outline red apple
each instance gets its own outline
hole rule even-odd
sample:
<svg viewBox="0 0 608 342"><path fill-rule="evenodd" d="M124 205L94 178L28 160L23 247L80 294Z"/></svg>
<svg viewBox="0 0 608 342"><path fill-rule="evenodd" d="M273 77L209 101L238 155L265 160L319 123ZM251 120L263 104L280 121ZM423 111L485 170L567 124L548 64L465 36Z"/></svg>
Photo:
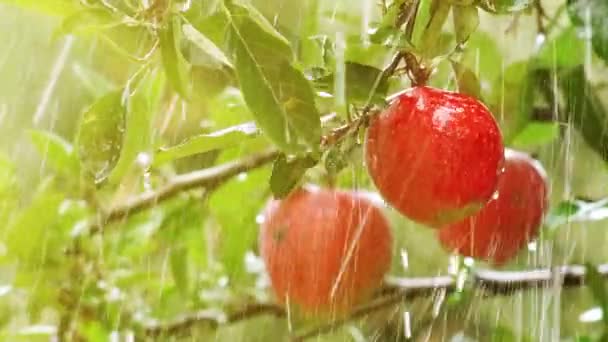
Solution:
<svg viewBox="0 0 608 342"><path fill-rule="evenodd" d="M272 287L280 303L296 309L305 314L322 315L341 315L366 299L376 289L381 285L384 276L390 267L392 251L392 237L388 223L380 209L359 194L345 191L310 188L295 191L283 200L274 200L270 202L265 211L259 239L261 253L271 280Z"/></svg>
<svg viewBox="0 0 608 342"><path fill-rule="evenodd" d="M503 173L499 181L497 194L486 205L482 210L460 222L446 226L439 231L439 238L442 244L447 250L456 252L462 255L485 260L497 265L503 264L513 257L532 239L537 235L543 217L548 204L548 190L546 173L541 164L524 153L508 149L505 152L505 165Z"/></svg>
<svg viewBox="0 0 608 342"><path fill-rule="evenodd" d="M489 110L475 98L462 94L426 87L414 87L399 95L389 107L372 120L367 134L366 149L366 161L369 172L377 188L386 201L410 219L437 228L445 224L458 221L481 209L495 191L503 160L504 149L498 125Z"/></svg>

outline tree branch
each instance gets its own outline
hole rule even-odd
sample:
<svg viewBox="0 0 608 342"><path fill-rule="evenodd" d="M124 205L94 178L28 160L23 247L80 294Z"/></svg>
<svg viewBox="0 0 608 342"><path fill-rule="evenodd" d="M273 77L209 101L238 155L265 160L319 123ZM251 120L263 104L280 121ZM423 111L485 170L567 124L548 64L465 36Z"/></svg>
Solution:
<svg viewBox="0 0 608 342"><path fill-rule="evenodd" d="M102 216L101 222L94 227L90 232L97 232L104 223L117 220L151 207L162 201L175 195L180 192L196 188L202 188L211 189L220 185L238 174L263 166L276 158L279 153L277 150L271 150L240 160L230 162L213 167L196 171L189 173L176 176L166 184L156 191L143 193L134 197L119 205L114 207Z"/></svg>
<svg viewBox="0 0 608 342"><path fill-rule="evenodd" d="M100 231L105 224L121 219L151 207L183 191L198 188L204 188L209 190L218 186L240 173L261 167L271 162L281 153L273 149L244 159L181 175L176 176L158 190L137 195L103 213L99 219L92 226L89 232L94 234ZM337 143L349 134L356 131L367 122L372 106L368 104L363 108L362 113L356 120L335 128L321 138L321 147L328 147ZM403 56L403 52L397 52L393 57L390 62L383 70L379 78L378 83L393 75ZM331 120L335 115L330 113L322 118L323 123Z"/></svg>
<svg viewBox="0 0 608 342"><path fill-rule="evenodd" d="M347 317L329 322L300 333L291 339L295 342L300 342L319 335L330 332L346 323L392 306L409 299L427 297L438 291L444 291L448 294L457 291L456 278L449 276L438 276L436 277L404 278L389 278L374 300L357 308ZM585 281L585 267L580 265L568 265L551 268L520 271L509 271L475 270L471 278L471 286L477 290L485 297L510 295L516 292L530 289L551 287L557 283L564 287L574 287L584 285ZM215 327L240 321L263 315L271 315L279 318L287 316L281 306L269 304L250 304L239 310L229 314L206 311L202 311L165 323L156 323L148 325L144 329L145 335L152 336L181 334L199 324L206 324ZM608 279L608 264L602 264L596 268L603 277Z"/></svg>

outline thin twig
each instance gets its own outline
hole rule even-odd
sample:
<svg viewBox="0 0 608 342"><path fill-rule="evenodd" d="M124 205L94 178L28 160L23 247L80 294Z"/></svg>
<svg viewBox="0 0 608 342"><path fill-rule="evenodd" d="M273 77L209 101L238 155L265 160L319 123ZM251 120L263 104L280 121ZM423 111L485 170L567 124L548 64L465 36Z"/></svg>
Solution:
<svg viewBox="0 0 608 342"><path fill-rule="evenodd" d="M374 300L356 309L347 317L331 321L300 333L291 338L295 342L300 342L319 335L330 332L349 322L398 304L406 300L427 297L438 291L444 291L447 295L458 290L456 279L451 276L438 276L436 277L404 278L389 278ZM551 287L556 280L564 287L574 287L584 285L585 281L585 267L580 265L568 265L551 268L520 271L508 271L476 270L471 278L471 286L479 292L484 297L512 295L516 292L530 289ZM251 304L231 314L220 314L210 311L202 311L165 323L154 323L145 327L144 332L146 336L171 335L180 334L199 324L206 324L212 327L233 323L263 315L270 315L280 318L285 317L285 313L281 306L269 304ZM608 264L603 264L598 266L597 270L603 277L608 278Z"/></svg>
<svg viewBox="0 0 608 342"><path fill-rule="evenodd" d="M285 317L285 312L281 307L270 304L249 304L240 310L228 315L217 311L203 310L174 320L163 324L157 323L152 323L147 325L144 330L146 336L155 337L163 335L170 336L179 334L190 329L196 325L206 324L212 327L216 327L220 325L230 324L258 316L265 315L269 315L277 317Z"/></svg>
<svg viewBox="0 0 608 342"><path fill-rule="evenodd" d="M535 10L536 14L536 18L537 32L540 34L546 35L547 31L543 21L543 19L547 17L546 13L542 5L541 0L535 0L534 3Z"/></svg>
<svg viewBox="0 0 608 342"><path fill-rule="evenodd" d="M124 203L114 207L102 216L100 223L92 228L90 232L96 232L103 224L120 219L156 205L159 202L170 198L183 191L198 188L204 188L209 190L218 186L241 173L263 166L275 159L278 156L279 152L273 149L241 160L230 162L213 167L196 171L189 173L176 176L168 181L169 182L158 190L151 192L146 192L131 198Z"/></svg>

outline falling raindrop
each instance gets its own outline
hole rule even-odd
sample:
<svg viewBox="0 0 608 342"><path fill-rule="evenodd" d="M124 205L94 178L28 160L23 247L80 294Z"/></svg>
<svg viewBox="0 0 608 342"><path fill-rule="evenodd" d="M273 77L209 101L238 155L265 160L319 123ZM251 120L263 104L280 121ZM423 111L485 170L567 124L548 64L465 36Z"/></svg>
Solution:
<svg viewBox="0 0 608 342"><path fill-rule="evenodd" d="M601 321L603 318L603 312L601 308L602 307L594 307L584 312L579 315L579 321L585 323L591 323Z"/></svg>
<svg viewBox="0 0 608 342"><path fill-rule="evenodd" d="M404 270L407 270L409 266L408 254L407 250L402 248L400 252L401 258L401 264Z"/></svg>
<svg viewBox="0 0 608 342"><path fill-rule="evenodd" d="M411 316L409 311L405 311L403 314L404 328L404 334L406 339L408 339L412 338L411 320Z"/></svg>

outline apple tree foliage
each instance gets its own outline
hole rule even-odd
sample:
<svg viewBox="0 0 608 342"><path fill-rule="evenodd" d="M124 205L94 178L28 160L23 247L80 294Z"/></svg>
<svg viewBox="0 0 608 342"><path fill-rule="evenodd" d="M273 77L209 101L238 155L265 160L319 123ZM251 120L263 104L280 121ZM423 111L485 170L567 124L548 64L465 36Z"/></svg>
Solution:
<svg viewBox="0 0 608 342"><path fill-rule="evenodd" d="M540 238L507 267L517 270L572 263L598 264L608 260L606 244L608 133L608 3L604 0L363 0L359 1L211 0L0 0L0 201L0 339L5 340L48 340L51 335L70 341L107 341L113 336L168 340L279 341L317 322L262 315L233 324L222 323L247 303L267 304L273 301L257 248L259 212L270 196L282 197L304 182L374 191L361 158L366 116L385 105L388 97L410 86L413 66L403 62L388 69L397 53L406 55L430 72L428 85L475 95L491 109L502 129L505 145L535 154L545 164L551 176L552 204ZM536 289L513 296L482 299L466 287L454 296L418 299L346 324L318 337L317 341L394 340L410 333L419 338L427 334L450 341L533 341L559 334L567 341L593 341L607 336L608 319L597 318L608 297L601 275L589 270L588 290ZM388 209L396 239L392 275L412 277L444 274L460 262L441 250L432 233ZM266 161L204 186L175 186L266 152ZM154 335L151 328L193 314L205 321ZM128 205L149 197L142 208Z"/></svg>

